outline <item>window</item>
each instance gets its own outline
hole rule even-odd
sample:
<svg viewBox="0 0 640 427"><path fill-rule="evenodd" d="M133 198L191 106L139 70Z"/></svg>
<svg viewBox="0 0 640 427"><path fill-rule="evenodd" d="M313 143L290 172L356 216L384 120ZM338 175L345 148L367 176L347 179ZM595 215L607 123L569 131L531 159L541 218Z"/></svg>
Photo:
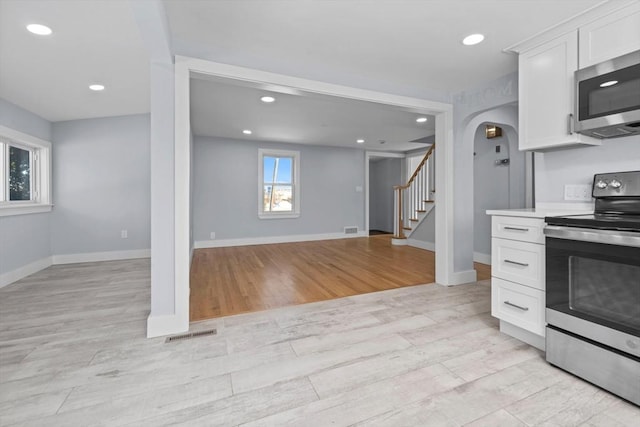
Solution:
<svg viewBox="0 0 640 427"><path fill-rule="evenodd" d="M259 217L264 219L271 218L297 218L300 213L299 152L295 151L275 150L267 150L259 149Z"/></svg>
<svg viewBox="0 0 640 427"><path fill-rule="evenodd" d="M51 210L50 199L50 158L51 144L48 142L0 125L0 216L44 212Z"/></svg>

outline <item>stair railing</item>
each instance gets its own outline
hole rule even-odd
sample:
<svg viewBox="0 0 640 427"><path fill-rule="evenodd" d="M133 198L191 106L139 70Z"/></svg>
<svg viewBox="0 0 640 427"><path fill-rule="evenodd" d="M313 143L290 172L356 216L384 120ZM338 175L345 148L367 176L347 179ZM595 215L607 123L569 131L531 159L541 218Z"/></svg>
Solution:
<svg viewBox="0 0 640 427"><path fill-rule="evenodd" d="M413 222L417 222L419 213L425 212L425 204L433 202L431 196L435 189L433 152L434 154L435 143L429 149L406 184L394 187L395 198L394 199L394 211L396 217L394 223L394 239L406 239L405 229L411 229L410 224Z"/></svg>

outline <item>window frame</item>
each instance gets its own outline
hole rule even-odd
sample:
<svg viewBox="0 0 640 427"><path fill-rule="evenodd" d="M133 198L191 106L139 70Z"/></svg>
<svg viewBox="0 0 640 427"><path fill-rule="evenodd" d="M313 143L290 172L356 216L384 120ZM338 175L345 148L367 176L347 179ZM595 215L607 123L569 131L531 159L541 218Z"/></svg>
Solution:
<svg viewBox="0 0 640 427"><path fill-rule="evenodd" d="M52 210L51 197L51 143L41 139L4 126L0 125L0 173L2 177L0 181L0 217L6 216L48 212ZM10 146L30 151L30 190L31 200L9 200L10 195L9 186L9 150Z"/></svg>
<svg viewBox="0 0 640 427"><path fill-rule="evenodd" d="M258 217L261 219L285 219L298 218L300 215L300 151L285 150L265 149L260 148L258 151ZM264 208L264 157L287 157L292 158L292 197L293 195L292 211L265 211Z"/></svg>

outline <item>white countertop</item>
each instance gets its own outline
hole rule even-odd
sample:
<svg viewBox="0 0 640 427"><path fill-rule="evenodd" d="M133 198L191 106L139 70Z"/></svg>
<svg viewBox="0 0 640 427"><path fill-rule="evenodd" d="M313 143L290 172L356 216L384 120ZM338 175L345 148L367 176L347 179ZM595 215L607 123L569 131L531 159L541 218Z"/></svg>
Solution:
<svg viewBox="0 0 640 427"><path fill-rule="evenodd" d="M535 208L513 209L505 209L487 210L485 214L491 215L510 216L534 218L542 218L550 216L557 216L574 215L589 214L593 213L593 209L589 210L576 208L577 209L570 209L547 207L542 208Z"/></svg>

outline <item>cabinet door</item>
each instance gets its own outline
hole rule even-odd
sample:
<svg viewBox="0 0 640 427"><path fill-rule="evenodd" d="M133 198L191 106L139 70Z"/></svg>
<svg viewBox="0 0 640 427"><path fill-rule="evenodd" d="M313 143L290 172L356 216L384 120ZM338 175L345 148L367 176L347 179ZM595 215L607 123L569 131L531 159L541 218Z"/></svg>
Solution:
<svg viewBox="0 0 640 427"><path fill-rule="evenodd" d="M518 283L541 290L545 291L545 245L510 240L498 238L492 238L492 257L491 272L491 276Z"/></svg>
<svg viewBox="0 0 640 427"><path fill-rule="evenodd" d="M491 290L492 296L492 316L496 317L540 336L545 336L545 293L541 290L529 288L529 287L497 278L492 278Z"/></svg>
<svg viewBox="0 0 640 427"><path fill-rule="evenodd" d="M577 32L572 32L519 55L519 125L520 131L519 146L520 150L549 149L578 144L600 145L600 141L572 132L572 116L575 102L574 97L575 91L574 74L578 66L578 49Z"/></svg>
<svg viewBox="0 0 640 427"><path fill-rule="evenodd" d="M579 29L579 58L580 68L584 68L640 49L640 2L612 13L584 26Z"/></svg>

